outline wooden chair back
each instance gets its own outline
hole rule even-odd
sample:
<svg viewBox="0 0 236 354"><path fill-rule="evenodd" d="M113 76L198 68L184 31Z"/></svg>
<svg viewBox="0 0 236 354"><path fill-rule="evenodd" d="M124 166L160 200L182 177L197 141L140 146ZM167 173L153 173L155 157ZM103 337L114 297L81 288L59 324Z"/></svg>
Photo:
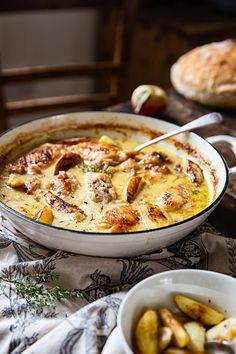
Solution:
<svg viewBox="0 0 236 354"><path fill-rule="evenodd" d="M111 60L100 60L96 62L87 64L48 65L29 67L21 67L6 69L0 67L0 131L6 130L8 123L7 117L22 114L39 113L53 111L59 113L67 110L84 108L95 109L103 108L117 102L120 96L120 91L122 86L121 82L125 75L125 68L128 62L128 55L129 41L131 32L130 27L132 23L134 10L133 2L110 0L105 1L103 0L77 0L76 2L72 0L58 0L55 5L55 1L31 1L23 0L19 1L15 0L0 5L0 12L33 11L52 9L67 9L72 7L77 9L82 7L97 8L103 12L103 19L101 23L114 11L116 20ZM94 77L97 81L101 79L108 82L108 90L85 94L76 94L56 97L30 98L22 100L12 101L7 101L5 93L5 89L10 83L14 85L39 81L52 80L68 78L77 78L80 77ZM102 87L105 85L97 85L97 87Z"/></svg>

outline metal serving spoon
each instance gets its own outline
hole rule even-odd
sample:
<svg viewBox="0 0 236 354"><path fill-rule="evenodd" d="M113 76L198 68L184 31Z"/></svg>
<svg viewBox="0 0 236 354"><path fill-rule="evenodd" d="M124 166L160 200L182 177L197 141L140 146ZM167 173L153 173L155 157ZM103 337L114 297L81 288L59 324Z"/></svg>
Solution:
<svg viewBox="0 0 236 354"><path fill-rule="evenodd" d="M161 136L154 139L146 142L138 146L133 150L138 151L139 151L143 149L148 146L168 138L186 131L188 131L205 126L222 122L223 119L221 114L216 112L212 112L212 113L207 114L196 119L190 122L179 128Z"/></svg>
<svg viewBox="0 0 236 354"><path fill-rule="evenodd" d="M211 341L205 343L205 353L208 354L235 354L236 352L236 342L234 339L232 342L228 342L224 341L223 342Z"/></svg>

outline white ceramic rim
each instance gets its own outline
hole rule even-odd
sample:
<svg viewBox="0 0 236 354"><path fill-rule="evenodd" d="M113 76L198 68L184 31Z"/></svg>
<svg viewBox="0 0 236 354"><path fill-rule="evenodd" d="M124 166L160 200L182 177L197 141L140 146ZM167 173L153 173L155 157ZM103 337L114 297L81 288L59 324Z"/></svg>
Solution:
<svg viewBox="0 0 236 354"><path fill-rule="evenodd" d="M206 213L217 205L224 195L228 185L229 181L229 170L224 158L221 155L216 149L215 147L198 135L192 132L190 133L194 135L201 139L213 149L218 156L222 160L225 170L225 174L226 178L224 182L224 186L216 199L212 202L204 209L198 213L188 218L173 224L153 229L147 230L143 230L128 232L118 232L113 235L113 237L117 236L126 235L135 235L140 234L144 232L151 233L155 231L169 229L178 226L195 219L202 215ZM59 230L69 234L71 233L75 234L86 235L87 238L92 237L95 235L101 235L107 237L111 237L111 233L99 232L94 232L74 230L47 224L37 221L26 216L8 206L1 201L0 202L0 209L2 208L16 217L40 226L46 228L50 233L50 229ZM13 131L13 130L28 124L36 120L38 121L54 117L55 115L50 116L46 116L39 118L30 120L25 123L22 123L12 128L11 128L0 134L0 138L9 132ZM128 115L135 116L131 113L121 112L110 112L96 111L92 111L93 114L107 114L111 113L124 115ZM61 114L57 117L64 116L69 113ZM151 118L155 120L155 117L148 117ZM76 112L81 114L84 112ZM76 113L75 111L71 113ZM88 111L85 112L88 113Z"/></svg>

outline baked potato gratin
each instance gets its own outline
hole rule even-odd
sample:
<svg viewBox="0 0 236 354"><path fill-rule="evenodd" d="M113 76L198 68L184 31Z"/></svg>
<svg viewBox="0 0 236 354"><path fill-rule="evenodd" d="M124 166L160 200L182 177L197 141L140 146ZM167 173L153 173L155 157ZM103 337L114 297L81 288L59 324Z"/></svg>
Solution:
<svg viewBox="0 0 236 354"><path fill-rule="evenodd" d="M35 148L4 167L0 179L0 200L13 209L37 221L59 227L81 231L92 232L127 232L153 229L173 224L190 217L204 209L209 203L209 190L201 169L196 163L191 160L172 155L155 145L138 152L133 150L139 143L124 136L112 140L108 135L95 138L85 137L72 138L52 143L45 143Z"/></svg>

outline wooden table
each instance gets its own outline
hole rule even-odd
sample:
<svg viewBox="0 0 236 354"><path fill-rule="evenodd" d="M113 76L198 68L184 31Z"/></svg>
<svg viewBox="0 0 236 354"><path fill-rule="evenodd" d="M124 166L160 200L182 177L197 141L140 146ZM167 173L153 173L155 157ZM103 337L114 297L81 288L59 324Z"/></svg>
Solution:
<svg viewBox="0 0 236 354"><path fill-rule="evenodd" d="M236 180L230 182L226 193L223 199L217 207L208 218L207 221L226 236L236 238ZM213 111L213 109L208 108L188 100L178 94L172 90L168 90L169 99L168 106L164 113L158 116L158 118L180 125L182 125L206 113ZM198 129L196 133L205 138L206 137L217 135L231 135L236 137L236 112L228 111L222 111L217 109L223 116L224 120L222 124L210 126ZM225 157L229 167L236 166L236 158L230 149L222 148L218 151ZM133 112L129 101L106 109L110 111L126 112L130 113Z"/></svg>

